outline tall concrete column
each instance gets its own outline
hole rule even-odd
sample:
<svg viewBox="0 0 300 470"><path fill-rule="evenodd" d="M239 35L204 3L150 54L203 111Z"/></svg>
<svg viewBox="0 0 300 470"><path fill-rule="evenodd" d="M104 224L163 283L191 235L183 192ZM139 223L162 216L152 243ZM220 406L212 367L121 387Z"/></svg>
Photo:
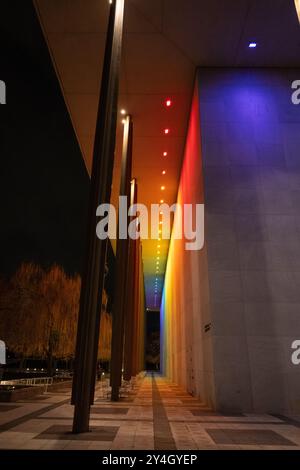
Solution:
<svg viewBox="0 0 300 470"><path fill-rule="evenodd" d="M125 316L128 285L128 251L129 247L128 232L128 223L129 221L128 212L130 196L130 187L132 167L132 152L133 126L131 117L127 116L124 126L124 131L123 146L121 175L120 196L127 196L126 202L120 211L126 211L126 217L122 221L122 227L119 226L117 242L116 263L116 277L114 302L113 311L112 340L111 365L111 382L112 392L111 399L116 402L119 398L119 390L122 380L123 355L124 347L124 322Z"/></svg>
<svg viewBox="0 0 300 470"><path fill-rule="evenodd" d="M99 240L96 235L96 209L101 204L110 202L113 169L118 107L118 95L124 12L124 0L113 0L110 6L110 10L105 53L94 146L89 206L87 242L85 265L82 281L75 360L75 370L72 395L72 401L75 405L73 428L73 433L87 432L89 428L90 405L92 400L95 383L97 355L95 353L98 345L102 295L105 270L106 240Z"/></svg>

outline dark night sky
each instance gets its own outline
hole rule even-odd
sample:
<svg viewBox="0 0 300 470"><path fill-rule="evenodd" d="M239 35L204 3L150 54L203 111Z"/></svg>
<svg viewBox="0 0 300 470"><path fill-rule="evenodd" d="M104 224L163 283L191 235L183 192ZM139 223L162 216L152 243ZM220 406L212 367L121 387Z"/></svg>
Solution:
<svg viewBox="0 0 300 470"><path fill-rule="evenodd" d="M7 105L0 105L0 208L1 212L0 233L0 275L10 275L24 261L33 261L46 267L54 263L61 264L68 273L81 272L84 246L89 183L89 179L51 61L31 0L1 0L0 53L0 80L6 81L7 93Z"/></svg>
<svg viewBox="0 0 300 470"><path fill-rule="evenodd" d="M147 334L150 334L154 332L159 332L160 330L160 312L155 310L148 310L147 313Z"/></svg>

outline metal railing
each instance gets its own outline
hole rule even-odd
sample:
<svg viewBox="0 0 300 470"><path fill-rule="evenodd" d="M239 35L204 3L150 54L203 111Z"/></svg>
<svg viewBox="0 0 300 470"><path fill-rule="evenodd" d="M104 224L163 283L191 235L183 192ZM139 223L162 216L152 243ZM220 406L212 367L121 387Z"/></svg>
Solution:
<svg viewBox="0 0 300 470"><path fill-rule="evenodd" d="M38 377L36 378L26 378L10 380L0 381L0 385L15 386L21 385L24 386L43 386L45 387L45 391L47 391L48 386L53 384L53 377Z"/></svg>

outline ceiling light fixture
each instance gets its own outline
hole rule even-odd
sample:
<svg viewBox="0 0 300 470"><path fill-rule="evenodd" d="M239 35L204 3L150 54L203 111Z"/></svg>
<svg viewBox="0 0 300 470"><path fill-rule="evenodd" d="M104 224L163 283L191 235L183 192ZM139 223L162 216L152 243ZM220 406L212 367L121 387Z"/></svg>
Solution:
<svg viewBox="0 0 300 470"><path fill-rule="evenodd" d="M167 127L164 131L164 134L167 135L168 135L170 131Z"/></svg>
<svg viewBox="0 0 300 470"><path fill-rule="evenodd" d="M163 151L163 155L165 158L168 154L168 152L166 150L164 153Z"/></svg>
<svg viewBox="0 0 300 470"><path fill-rule="evenodd" d="M171 99L167 99L165 102L166 107L171 107L172 106L172 102Z"/></svg>
<svg viewBox="0 0 300 470"><path fill-rule="evenodd" d="M119 112L123 115L126 115L126 110L123 109Z"/></svg>
<svg viewBox="0 0 300 470"><path fill-rule="evenodd" d="M165 186L161 186L161 190L164 191L165 190Z"/></svg>
<svg viewBox="0 0 300 470"><path fill-rule="evenodd" d="M257 47L257 43L253 41L250 42L248 47L252 49Z"/></svg>
<svg viewBox="0 0 300 470"><path fill-rule="evenodd" d="M162 172L162 175L165 175L166 173L166 171L164 169Z"/></svg>

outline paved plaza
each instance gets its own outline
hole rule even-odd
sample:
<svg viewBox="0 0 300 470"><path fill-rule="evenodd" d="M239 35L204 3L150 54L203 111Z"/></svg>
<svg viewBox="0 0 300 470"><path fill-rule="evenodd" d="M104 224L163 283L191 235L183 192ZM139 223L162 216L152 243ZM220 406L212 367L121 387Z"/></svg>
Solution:
<svg viewBox="0 0 300 470"><path fill-rule="evenodd" d="M286 417L288 416L238 414L226 415L217 413L208 409L198 400L189 395L181 388L159 376L149 375L139 380L135 390L130 391L119 403L112 403L104 395L102 387L98 385L96 391L96 400L91 412L91 432L79 435L71 434L73 409L70 403L71 389L67 388L55 393L47 393L32 399L15 403L0 403L0 449L29 449L44 450L55 449L76 450L218 450L281 449L300 450L300 416Z"/></svg>

